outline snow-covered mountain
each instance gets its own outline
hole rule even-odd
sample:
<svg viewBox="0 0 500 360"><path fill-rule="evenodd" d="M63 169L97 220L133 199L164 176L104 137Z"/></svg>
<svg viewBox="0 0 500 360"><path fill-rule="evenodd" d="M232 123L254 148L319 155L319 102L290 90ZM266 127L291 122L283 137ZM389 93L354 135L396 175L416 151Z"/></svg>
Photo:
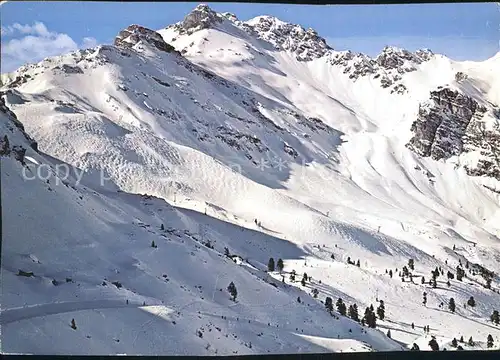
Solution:
<svg viewBox="0 0 500 360"><path fill-rule="evenodd" d="M500 348L500 327L489 319L494 310L500 310L500 88L499 84L500 54L484 62L456 62L425 48L415 53L387 46L377 58L336 50L314 31L266 15L242 22L233 14L216 12L200 4L181 22L156 31L134 24L119 32L114 44L78 51L25 66L12 73L2 75L0 140L4 236L2 256L2 347L5 352L76 354L247 354L410 349L414 344L427 351L431 337L450 351L452 338L473 338L476 345L460 344L464 349L487 348L486 339L491 333L495 348ZM361 320L367 307L385 302L385 319L378 318L374 329L325 308L326 298L357 306ZM283 273L267 270L270 257L284 261ZM236 301L231 300L227 288L232 281L237 289ZM435 288L429 281L435 268L440 269ZM457 303L454 313L447 308L451 297ZM457 281L457 268L465 270L465 278ZM472 295L476 306L466 305Z"/></svg>

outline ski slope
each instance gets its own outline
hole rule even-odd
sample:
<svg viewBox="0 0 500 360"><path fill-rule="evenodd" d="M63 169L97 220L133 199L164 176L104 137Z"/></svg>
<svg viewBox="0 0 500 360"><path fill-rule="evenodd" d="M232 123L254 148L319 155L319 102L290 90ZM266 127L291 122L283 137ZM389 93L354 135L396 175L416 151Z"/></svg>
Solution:
<svg viewBox="0 0 500 360"><path fill-rule="evenodd" d="M496 349L500 347L500 328L488 320L500 302L500 195L484 187L500 188L495 178L469 176L454 160L440 161L420 157L405 146L411 136L410 127L429 92L443 85L462 91L483 104L498 104L499 55L482 63L455 62L439 54L402 76L408 93L392 94L370 76L352 80L330 61L335 51L309 61L298 60L295 53L276 49L273 43L242 30L243 23L230 17L219 24L184 35L171 26L157 32L180 52L164 52L144 40L125 48L107 45L62 55L2 75L2 98L38 144L39 154L29 147L23 135L8 125L12 120L2 112L1 135L28 149L24 166L11 157L1 157L5 231L2 252L2 349L7 353L56 354L141 354L210 355L403 350L416 343L425 351L432 336L449 351L452 338L471 337L485 350L488 333L493 335ZM384 299L387 316L373 330L335 312L330 316L323 303L326 297L357 305L362 318L365 308ZM463 282L452 279L448 288L445 274L466 261L483 266L496 273L488 290L482 277L468 272ZM284 283L278 272L266 272L269 257L284 259ZM411 258L415 260L414 283L396 276ZM420 283L438 266L444 270L436 288ZM239 291L234 303L226 289L231 280ZM467 82L454 81L457 70L469 75ZM450 296L455 299L457 310L452 314L447 307ZM19 269L34 272L34 277L17 276ZM463 307L471 295L476 299L476 307ZM303 286L299 282L304 272L313 278ZM347 259L360 260L360 267L347 264ZM298 274L295 283L288 278L293 269ZM427 306L422 305L422 292L427 292ZM226 247L234 259L224 256ZM77 330L68 326L75 319ZM430 335L422 330L429 324Z"/></svg>

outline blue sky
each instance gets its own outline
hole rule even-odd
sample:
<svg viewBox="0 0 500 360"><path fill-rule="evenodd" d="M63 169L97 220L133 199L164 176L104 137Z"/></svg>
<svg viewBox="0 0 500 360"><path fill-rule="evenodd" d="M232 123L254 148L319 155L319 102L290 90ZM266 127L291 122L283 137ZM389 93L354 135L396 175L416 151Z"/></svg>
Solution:
<svg viewBox="0 0 500 360"><path fill-rule="evenodd" d="M335 49L362 52L374 56L386 45L400 46L411 50L426 47L457 60L484 60L494 55L499 49L500 6L496 3L387 5L318 6L274 4L207 3L215 10L233 12L241 21L260 15L273 15L285 21L313 28ZM181 20L198 3L153 3L87 2L8 2L1 5L2 45L2 72L11 71L24 63L38 61L46 57L102 43L111 43L114 37L120 30L133 23L139 24L156 30Z"/></svg>

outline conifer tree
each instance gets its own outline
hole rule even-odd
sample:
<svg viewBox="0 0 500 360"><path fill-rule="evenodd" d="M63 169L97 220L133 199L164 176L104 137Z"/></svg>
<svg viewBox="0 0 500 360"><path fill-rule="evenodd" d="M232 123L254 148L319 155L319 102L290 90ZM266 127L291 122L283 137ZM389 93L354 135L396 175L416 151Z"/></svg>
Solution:
<svg viewBox="0 0 500 360"><path fill-rule="evenodd" d="M359 322L359 318L357 306L358 305L354 304L349 306L348 315L349 317L355 321Z"/></svg>
<svg viewBox="0 0 500 360"><path fill-rule="evenodd" d="M325 306L329 313L330 311L330 314L333 310L333 303L331 297L326 297L325 302Z"/></svg>
<svg viewBox="0 0 500 360"><path fill-rule="evenodd" d="M457 339L455 338L453 338L452 343L451 343L454 348L455 346L455 349L458 345Z"/></svg>
<svg viewBox="0 0 500 360"><path fill-rule="evenodd" d="M475 307L475 300L473 296L472 296L468 299L467 304L470 305L468 306Z"/></svg>
<svg viewBox="0 0 500 360"><path fill-rule="evenodd" d="M319 293L319 291L315 288L314 290L313 288L312 294L313 292L313 297L316 298L317 298L317 297Z"/></svg>
<svg viewBox="0 0 500 360"><path fill-rule="evenodd" d="M471 336L468 341L468 345L472 347L473 346L475 346L475 344L473 340L472 336Z"/></svg>
<svg viewBox="0 0 500 360"><path fill-rule="evenodd" d="M422 284L425 284L425 278L426 277L422 276L421 281Z"/></svg>
<svg viewBox="0 0 500 360"><path fill-rule="evenodd" d="M393 276L393 274L392 270L393 269L389 270L389 275L392 279Z"/></svg>
<svg viewBox="0 0 500 360"><path fill-rule="evenodd" d="M281 273L284 267L283 261L280 257L280 259L278 259L277 264L277 268L279 271Z"/></svg>
<svg viewBox="0 0 500 360"><path fill-rule="evenodd" d="M306 286L306 282L304 278L302 278L301 283L301 284L304 288Z"/></svg>
<svg viewBox="0 0 500 360"><path fill-rule="evenodd" d="M358 267L360 267L360 261L358 258L356 265Z"/></svg>
<svg viewBox="0 0 500 360"><path fill-rule="evenodd" d="M157 247L154 241L154 239L151 244L151 247L156 248Z"/></svg>
<svg viewBox="0 0 500 360"><path fill-rule="evenodd" d="M291 274L290 272L290 278L291 282L295 282L295 276L296 274L295 270L292 270Z"/></svg>
<svg viewBox="0 0 500 360"><path fill-rule="evenodd" d="M413 343L413 345L411 349L411 351L418 351L420 350L419 346L415 343Z"/></svg>
<svg viewBox="0 0 500 360"><path fill-rule="evenodd" d="M232 300L235 301L237 296L237 290L235 284L232 282L231 281L227 289L232 297Z"/></svg>
<svg viewBox="0 0 500 360"><path fill-rule="evenodd" d="M490 317L491 321L497 325L500 323L500 315L498 310L494 310L491 316Z"/></svg>
<svg viewBox="0 0 500 360"><path fill-rule="evenodd" d="M337 310L341 315L345 316L347 308L345 304L341 298L339 298L336 303Z"/></svg>
<svg viewBox="0 0 500 360"><path fill-rule="evenodd" d="M273 258L269 258L269 260L267 264L267 270L270 272L274 271L274 260Z"/></svg>
<svg viewBox="0 0 500 360"><path fill-rule="evenodd" d="M380 320L384 320L385 316L385 306L383 300L380 300L380 304L378 308L377 309L377 313L378 317Z"/></svg>
<svg viewBox="0 0 500 360"><path fill-rule="evenodd" d="M491 334L489 334L487 338L487 346L488 348L492 348L493 346L493 338Z"/></svg>
<svg viewBox="0 0 500 360"><path fill-rule="evenodd" d="M164 230L164 226L162 223L160 229L161 230L163 231Z"/></svg>
<svg viewBox="0 0 500 360"><path fill-rule="evenodd" d="M431 347L432 351L439 351L439 346L435 338L433 336L432 338L429 342L429 346Z"/></svg>
<svg viewBox="0 0 500 360"><path fill-rule="evenodd" d="M450 311L453 312L455 312L456 305L454 299L452 298L450 298L448 306Z"/></svg>
<svg viewBox="0 0 500 360"><path fill-rule="evenodd" d="M464 339L462 335L461 338L459 340L460 343L464 343Z"/></svg>
<svg viewBox="0 0 500 360"><path fill-rule="evenodd" d="M408 266L413 272L414 268L414 259L409 259L408 264Z"/></svg>
<svg viewBox="0 0 500 360"><path fill-rule="evenodd" d="M226 246L224 249L224 254L226 257L230 257L230 253L228 248ZM273 268L274 266L274 260L273 262Z"/></svg>
<svg viewBox="0 0 500 360"><path fill-rule="evenodd" d="M387 337L390 338L391 338L391 333L389 328L387 332Z"/></svg>
<svg viewBox="0 0 500 360"><path fill-rule="evenodd" d="M75 330L77 329L76 324L74 318L71 320L71 328Z"/></svg>

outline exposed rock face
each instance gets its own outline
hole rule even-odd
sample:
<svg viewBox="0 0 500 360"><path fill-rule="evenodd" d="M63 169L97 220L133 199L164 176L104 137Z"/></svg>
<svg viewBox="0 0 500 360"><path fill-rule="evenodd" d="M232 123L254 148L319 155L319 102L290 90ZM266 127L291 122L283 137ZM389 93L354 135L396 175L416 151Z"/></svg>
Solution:
<svg viewBox="0 0 500 360"><path fill-rule="evenodd" d="M208 5L204 4L200 4L187 15L182 22L172 25L181 35L186 34L191 34L197 31L213 27L215 24L222 23L224 19L234 20L233 21L237 20L235 15L229 13L219 14L212 10Z"/></svg>
<svg viewBox="0 0 500 360"><path fill-rule="evenodd" d="M8 107L5 102L4 96L13 90L8 90L5 92L0 92L0 112L6 115L6 117L11 121L6 125L12 131L14 131L14 127L18 129L24 136L32 149L38 152L38 146L37 142L30 137L26 132L23 124L18 120L16 116ZM11 143L10 145L7 135L5 135L2 141L0 146L2 149L2 155L9 155L11 151L16 153L19 148L14 145L13 148L10 148ZM24 152L22 157L24 159Z"/></svg>
<svg viewBox="0 0 500 360"><path fill-rule="evenodd" d="M417 70L417 65L432 59L433 53L427 49L419 50L413 53L406 50L393 47L385 47L379 55L374 59L364 54L359 53L355 55L352 51L333 52L329 59L330 64L344 68L343 73L349 76L350 79L355 81L362 77L371 75L375 79L379 79L382 88L387 88L391 87L391 93L399 94L403 94L407 91L405 87L401 82L403 74Z"/></svg>
<svg viewBox="0 0 500 360"><path fill-rule="evenodd" d="M274 45L276 49L290 51L296 54L297 59L301 61L307 61L324 56L332 48L327 44L325 39L319 36L316 31L310 28L306 30L300 26L283 22L274 17L268 16L261 16L247 22L244 28L247 32L256 33L258 37L267 41Z"/></svg>
<svg viewBox="0 0 500 360"><path fill-rule="evenodd" d="M171 52L175 51L175 48L164 41L161 35L154 31L139 25L129 25L126 29L122 30L116 38L115 37L114 45L120 47L125 47L130 48L142 41L154 46L159 50L167 52Z"/></svg>
<svg viewBox="0 0 500 360"><path fill-rule="evenodd" d="M457 156L474 151L479 151L480 158L475 166L464 166L470 175L485 175L494 177L500 180L500 121L497 121L497 126L489 130L485 130L483 118L488 109L472 98L461 93L448 88L444 88L440 90L431 92L431 99L420 106L418 117L412 125L411 130L414 135L406 146L421 156L430 157L435 160L447 159L453 156Z"/></svg>

